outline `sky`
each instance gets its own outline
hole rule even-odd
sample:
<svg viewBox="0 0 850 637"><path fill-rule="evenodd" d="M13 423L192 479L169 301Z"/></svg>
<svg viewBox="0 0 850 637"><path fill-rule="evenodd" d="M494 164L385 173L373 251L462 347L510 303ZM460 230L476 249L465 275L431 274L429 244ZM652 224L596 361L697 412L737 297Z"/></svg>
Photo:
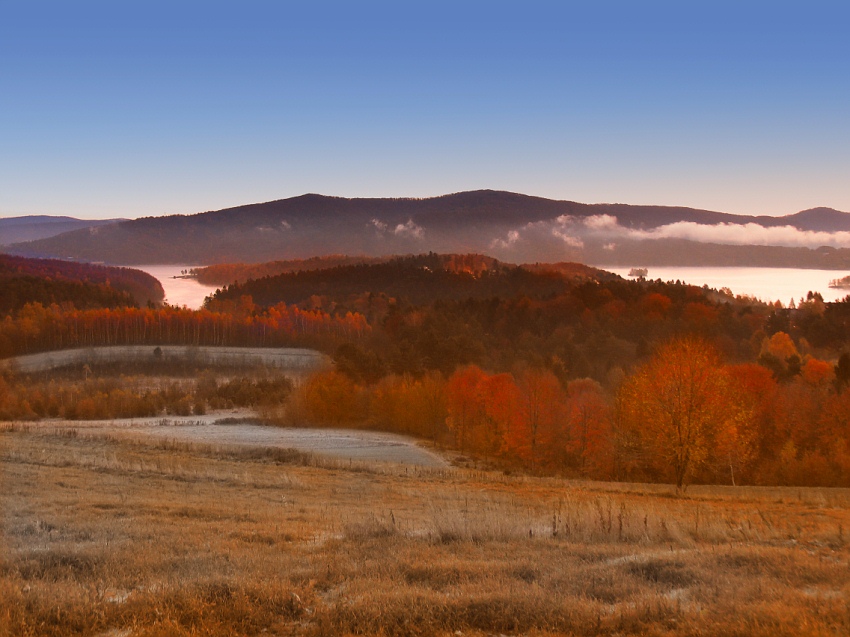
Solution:
<svg viewBox="0 0 850 637"><path fill-rule="evenodd" d="M822 205L850 212L850 4L845 2L653 1L520 2L441 0L266 2L0 0L0 217L40 214L103 218L191 213L312 193L350 197L424 197L484 187L579 202L679 205L744 214L783 215Z"/></svg>

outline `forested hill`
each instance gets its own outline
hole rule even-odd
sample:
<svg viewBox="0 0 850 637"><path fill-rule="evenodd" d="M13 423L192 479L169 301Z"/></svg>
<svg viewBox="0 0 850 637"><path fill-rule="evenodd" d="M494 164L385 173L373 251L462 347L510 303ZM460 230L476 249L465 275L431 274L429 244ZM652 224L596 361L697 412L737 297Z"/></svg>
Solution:
<svg viewBox="0 0 850 637"><path fill-rule="evenodd" d="M746 224L768 228L787 227L792 233L814 231L829 233L850 230L850 214L821 208L782 217L754 217L681 207L592 204L553 200L507 192L483 190L422 199L404 198L341 198L313 194L197 214L146 218L76 231L41 240L16 244L8 249L24 256L71 256L79 260L126 264L155 263L206 264L300 259L333 254L365 255L370 257L431 251L445 253L485 252L506 261L579 261L587 263L614 263L623 246L645 243L658 228L679 224L716 227L722 230ZM677 237L662 233L660 241L653 244L640 265L652 265L655 255L665 256L666 241ZM793 266L794 253L774 255ZM748 247L734 244L731 248L747 257ZM735 243L740 243L740 229L736 229ZM724 255L713 259L722 264Z"/></svg>
<svg viewBox="0 0 850 637"><path fill-rule="evenodd" d="M596 281L619 279L616 275L578 264L537 265L526 267L505 264L483 255L441 255L432 254L400 257L383 262L340 266L318 270L294 271L233 284L212 295L210 305L216 306L225 301L237 301L244 296L250 296L255 304L267 307L283 302L289 304L304 304L312 299L318 303L323 298L348 304L358 298L382 296L413 304L428 304L438 300L461 300L469 298L513 298L519 296L541 298L563 293L571 283L591 280Z"/></svg>
<svg viewBox="0 0 850 637"><path fill-rule="evenodd" d="M37 302L45 305L70 303L79 309L161 303L164 298L164 292L159 280L146 273L135 269L119 268L49 259L32 259L0 254L0 313L4 314L16 311L29 302Z"/></svg>
<svg viewBox="0 0 850 637"><path fill-rule="evenodd" d="M344 266L385 263L402 257L402 255L375 257L331 255L326 257L275 261L257 264L244 263L220 264L191 269L191 273L201 284L213 286L223 286L276 275L300 271L321 270ZM449 255L439 255L440 267L445 270L457 272L478 273L487 269L513 267L513 264L503 263L491 257L478 254L468 254L462 255L453 254ZM588 279L599 280L610 275L596 268L573 262L562 262L558 263L535 263L522 265L527 270L541 272L557 272L571 279Z"/></svg>
<svg viewBox="0 0 850 637"><path fill-rule="evenodd" d="M200 284L212 286L223 286L286 273L311 270L329 269L335 267L373 263L382 263L390 260L394 257L373 257L338 255L300 259L279 260L261 263L236 263L216 264L192 269L191 273Z"/></svg>

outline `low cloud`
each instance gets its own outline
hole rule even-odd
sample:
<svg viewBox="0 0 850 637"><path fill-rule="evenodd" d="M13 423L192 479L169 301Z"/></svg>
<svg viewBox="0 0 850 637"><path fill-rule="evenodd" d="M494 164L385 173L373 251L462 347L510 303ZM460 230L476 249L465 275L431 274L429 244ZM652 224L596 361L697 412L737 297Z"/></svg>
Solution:
<svg viewBox="0 0 850 637"><path fill-rule="evenodd" d="M685 239L694 241L734 245L764 245L813 248L826 245L839 246L850 246L850 232L821 232L800 230L792 226L765 227L752 223L743 225L731 224L702 225L691 222L678 222L647 231L629 231L630 237L651 239L666 238Z"/></svg>
<svg viewBox="0 0 850 637"><path fill-rule="evenodd" d="M621 228L616 217L609 215L596 215L584 218L570 217L565 215L558 218L558 222L564 225L573 225L577 222L592 232L606 232L617 231Z"/></svg>
<svg viewBox="0 0 850 637"><path fill-rule="evenodd" d="M510 248L520 240L520 230L512 230L507 233L505 239L497 238L492 241L490 245L491 248Z"/></svg>
<svg viewBox="0 0 850 637"><path fill-rule="evenodd" d="M562 241L566 246L574 248L584 248L584 242L578 237L569 232L556 227L551 229L551 234Z"/></svg>
<svg viewBox="0 0 850 637"><path fill-rule="evenodd" d="M416 224L410 218L406 224L398 224L393 231L393 234L400 237L409 238L422 239L424 236L424 228Z"/></svg>
<svg viewBox="0 0 850 637"><path fill-rule="evenodd" d="M385 232L389 226L387 224L381 221L376 218L370 220L370 224L376 228L380 232Z"/></svg>
<svg viewBox="0 0 850 637"><path fill-rule="evenodd" d="M621 226L615 217L610 215L598 215L586 217L576 217L564 215L552 220L531 223L510 232L503 238L497 238L491 243L491 247L509 249L526 242L532 243L555 239L568 248L583 248L588 241L600 242L606 250L614 250L618 242L633 240L678 239L707 243L734 245L755 245L816 248L824 245L839 247L850 246L850 232L821 232L800 230L792 226L765 227L752 223L742 225L725 223L706 225L689 222L678 222L651 229L632 229Z"/></svg>

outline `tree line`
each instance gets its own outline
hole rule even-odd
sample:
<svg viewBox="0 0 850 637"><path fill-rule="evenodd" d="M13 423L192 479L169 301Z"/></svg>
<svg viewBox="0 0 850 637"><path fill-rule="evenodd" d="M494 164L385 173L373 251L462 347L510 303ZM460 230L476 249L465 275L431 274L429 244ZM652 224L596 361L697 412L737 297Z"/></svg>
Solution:
<svg viewBox="0 0 850 637"><path fill-rule="evenodd" d="M198 311L171 307L78 309L70 305L29 303L0 320L0 357L74 347L129 344L174 344L314 347L334 356L335 371L316 376L286 400L287 420L376 427L423 436L465 455L516 469L618 480L666 480L683 488L690 482L848 485L848 459L850 298L830 304L814 293L787 308L676 282L564 277L553 271L510 267L492 261L456 259L443 271L448 259L427 255L383 263L333 268L320 274L305 272L277 282L297 287L299 302L268 301L227 290ZM684 387L701 387L691 404L680 401Z"/></svg>
<svg viewBox="0 0 850 637"><path fill-rule="evenodd" d="M419 376L390 374L370 384L337 369L317 374L297 391L290 406L289 421L339 426L367 426L418 436L495 466L538 473L611 480L672 482L681 490L693 482L731 484L850 486L850 356L844 355L837 365L810 357L801 365L799 374L779 380L770 368L757 363L725 363L711 342L696 336L679 336L658 345L653 354L609 389L591 378L562 381L548 369L523 366L512 372L491 372L474 365L461 366L447 377L435 370ZM791 342L787 334L778 333L766 341L766 350L776 352Z"/></svg>

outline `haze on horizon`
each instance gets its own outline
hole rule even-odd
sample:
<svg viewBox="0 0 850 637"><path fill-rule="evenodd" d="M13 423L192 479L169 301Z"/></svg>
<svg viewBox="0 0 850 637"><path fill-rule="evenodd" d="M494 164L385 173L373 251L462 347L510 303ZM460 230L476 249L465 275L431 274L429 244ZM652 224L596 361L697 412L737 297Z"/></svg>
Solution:
<svg viewBox="0 0 850 637"><path fill-rule="evenodd" d="M597 2L413 2L313 2L306 6L269 2L83 2L69 4L52 1L4 4L0 19L0 217L41 214L99 218L191 213L312 193L350 197L425 197L485 187L577 202L676 205L748 215L783 215L822 205L850 212L850 130L845 121L850 95L850 44L844 31L850 9L833 2Z"/></svg>

